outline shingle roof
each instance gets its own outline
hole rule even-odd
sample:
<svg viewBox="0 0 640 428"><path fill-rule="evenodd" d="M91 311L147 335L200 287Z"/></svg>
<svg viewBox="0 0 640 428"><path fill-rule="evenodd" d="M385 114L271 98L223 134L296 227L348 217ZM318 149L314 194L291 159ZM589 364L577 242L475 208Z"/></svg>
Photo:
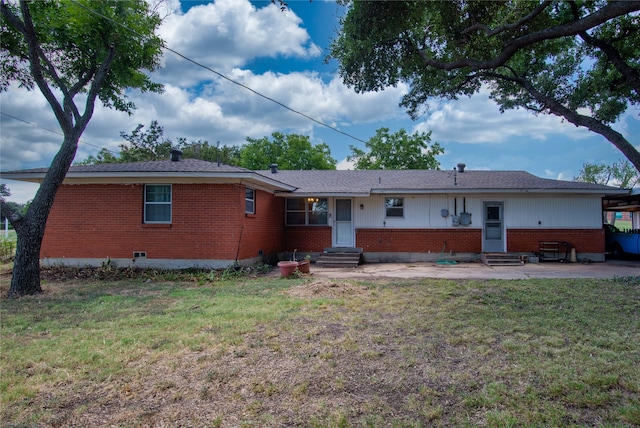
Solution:
<svg viewBox="0 0 640 428"><path fill-rule="evenodd" d="M464 172L428 170L282 170L275 173L268 171L253 171L244 168L195 159L185 159L178 161L159 161L72 166L67 175L68 180L74 177L100 177L101 181L106 182L112 177L138 177L138 179L155 176L180 177L182 172L187 176L197 176L201 180L236 176L244 179L251 177L261 182L268 181L270 188L288 192L295 188L294 193L320 195L367 195L373 193L400 193L510 191L568 192L625 193L621 189L596 184L540 178L524 171L490 171L468 170ZM47 167L3 173L4 178L28 181L39 181L47 171Z"/></svg>
<svg viewBox="0 0 640 428"><path fill-rule="evenodd" d="M270 171L258 171L261 174L296 187L296 193L337 194L341 193L358 194L422 191L482 191L508 190L553 191L599 191L608 192L616 189L612 187L595 184L547 179L541 178L524 171L482 171L468 170L462 173L450 171L424 170L371 170L367 171L355 170L308 170L306 171L279 171L273 175Z"/></svg>
<svg viewBox="0 0 640 428"><path fill-rule="evenodd" d="M136 173L153 172L157 173L168 172L207 172L211 173L220 172L253 172L244 168L215 163L196 159L184 159L176 162L168 160L125 163L119 163L88 165L75 165L70 167L69 173ZM13 171L6 173L46 173L48 168L33 169L17 171Z"/></svg>

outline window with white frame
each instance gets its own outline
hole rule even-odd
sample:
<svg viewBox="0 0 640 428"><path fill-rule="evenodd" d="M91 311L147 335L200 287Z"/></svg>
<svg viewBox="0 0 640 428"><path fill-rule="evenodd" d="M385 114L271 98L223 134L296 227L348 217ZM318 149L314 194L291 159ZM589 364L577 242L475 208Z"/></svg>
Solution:
<svg viewBox="0 0 640 428"><path fill-rule="evenodd" d="M286 225L326 225L328 217L328 202L326 198L316 198L311 197L307 198L286 198Z"/></svg>
<svg viewBox="0 0 640 428"><path fill-rule="evenodd" d="M250 214L255 214L255 190L247 187L245 190L245 213Z"/></svg>
<svg viewBox="0 0 640 428"><path fill-rule="evenodd" d="M404 198L385 198L386 217L404 217Z"/></svg>
<svg viewBox="0 0 640 428"><path fill-rule="evenodd" d="M144 223L171 223L172 199L172 190L171 185L145 185L144 194Z"/></svg>

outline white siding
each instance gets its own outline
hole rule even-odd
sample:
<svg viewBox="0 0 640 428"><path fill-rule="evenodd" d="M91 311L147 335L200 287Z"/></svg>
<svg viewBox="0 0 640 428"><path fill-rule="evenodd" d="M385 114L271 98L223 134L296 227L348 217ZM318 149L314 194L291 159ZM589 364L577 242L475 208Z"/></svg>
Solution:
<svg viewBox="0 0 640 428"><path fill-rule="evenodd" d="M508 195L490 194L469 196L437 195L393 195L373 195L367 198L353 198L354 224L356 228L434 228L453 227L450 221L457 203L457 215L465 210L472 215L472 225L458 227L483 228L483 202L504 202L504 225L508 228L600 228L602 223L602 209L600 196L578 195L555 196L541 195ZM385 218L385 201L386 197L404 197L404 218ZM442 209L447 209L450 215L445 218L441 216Z"/></svg>
<svg viewBox="0 0 640 428"><path fill-rule="evenodd" d="M354 198L354 219L356 227L377 228L385 227L390 228L442 228L451 226L451 217L454 213L454 197L445 195L373 195L368 198ZM404 197L404 218L387 218L385 208L385 197ZM481 218L482 202L471 198L467 197L466 203L467 212L478 211L478 222ZM458 196L457 208L459 213L463 211L463 198ZM450 214L446 217L442 217L441 212L445 208ZM477 223L474 227L481 227L481 223ZM472 220L476 223L475 213ZM361 204L363 208L359 209Z"/></svg>
<svg viewBox="0 0 640 428"><path fill-rule="evenodd" d="M512 197L505 200L505 226L510 228L602 228L602 203L600 197L574 195L552 197L535 195L524 197L525 196Z"/></svg>

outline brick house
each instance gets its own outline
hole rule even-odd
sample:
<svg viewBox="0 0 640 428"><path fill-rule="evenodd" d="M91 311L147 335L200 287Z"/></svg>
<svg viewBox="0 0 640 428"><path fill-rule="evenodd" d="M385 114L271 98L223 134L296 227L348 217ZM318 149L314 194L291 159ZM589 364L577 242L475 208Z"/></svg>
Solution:
<svg viewBox="0 0 640 428"><path fill-rule="evenodd" d="M455 170L309 171L255 171L198 160L175 158L169 161L72 166L56 196L47 225L41 253L43 264L98 265L109 259L118 266L177 268L195 267L220 268L235 263L247 264L284 257L296 248L300 256L311 254L315 256L332 247L361 249L364 261L433 261L444 253L457 260L477 259L482 252L528 254L539 251L541 241L569 242L580 256L597 261L604 260L604 235L602 227L602 198L606 195L629 193L624 190L593 184L544 179L522 171L467 171L461 163ZM41 182L46 168L3 173L5 179Z"/></svg>

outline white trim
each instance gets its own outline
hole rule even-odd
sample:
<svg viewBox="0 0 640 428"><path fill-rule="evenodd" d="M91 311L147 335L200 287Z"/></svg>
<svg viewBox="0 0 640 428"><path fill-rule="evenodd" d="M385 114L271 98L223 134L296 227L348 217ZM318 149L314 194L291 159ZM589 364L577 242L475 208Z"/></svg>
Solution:
<svg viewBox="0 0 640 428"><path fill-rule="evenodd" d="M251 187L245 186L245 214L250 214L252 215L256 213L256 191L255 189ZM252 201L252 210L250 211L247 210L247 205L248 201ZM246 197L246 194L250 189L253 197L250 199Z"/></svg>
<svg viewBox="0 0 640 428"><path fill-rule="evenodd" d="M153 183L151 184L144 184L143 189L143 224L172 224L173 198L173 189L171 184L163 184ZM169 202L147 202L147 186L168 186L170 190L170 198ZM169 221L151 221L147 220L147 205L169 205Z"/></svg>
<svg viewBox="0 0 640 428"><path fill-rule="evenodd" d="M165 183L169 178L173 184L180 183L236 183L248 180L257 187L262 187L271 191L294 191L296 187L264 176L253 172L199 172L195 171L181 172L170 171L164 172L160 171L148 172L68 172L62 184L142 184L151 183L155 184L154 180L160 180ZM42 182L46 174L45 172L14 172L1 174L4 179L38 183Z"/></svg>

